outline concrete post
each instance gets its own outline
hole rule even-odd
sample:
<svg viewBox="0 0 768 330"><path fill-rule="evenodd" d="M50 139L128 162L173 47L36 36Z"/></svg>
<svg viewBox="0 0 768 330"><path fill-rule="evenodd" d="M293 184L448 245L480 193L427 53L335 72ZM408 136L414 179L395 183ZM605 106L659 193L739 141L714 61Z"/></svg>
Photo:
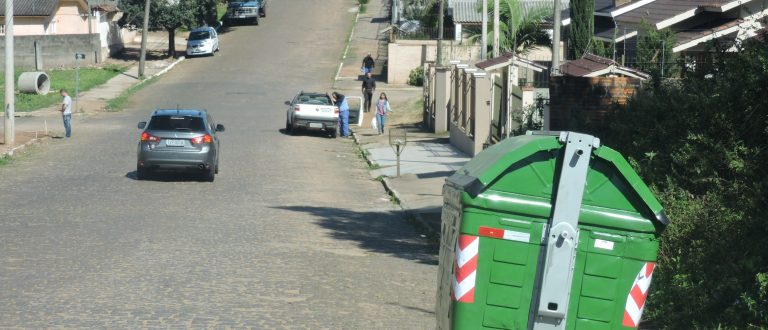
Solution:
<svg viewBox="0 0 768 330"><path fill-rule="evenodd" d="M500 39L499 33L500 33L500 0L494 0L494 27L493 35L494 33L493 52L493 58L500 56L500 49L499 45Z"/></svg>
<svg viewBox="0 0 768 330"><path fill-rule="evenodd" d="M6 0L5 15L5 99L4 140L6 146L13 146L15 142L14 110L15 106L15 98L14 89L15 91L14 70L14 13L12 0Z"/></svg>
<svg viewBox="0 0 768 330"><path fill-rule="evenodd" d="M439 0L438 28L437 50L436 61L437 65L442 65L443 55L443 42L442 44L443 36L444 14L444 4L445 0Z"/></svg>
<svg viewBox="0 0 768 330"><path fill-rule="evenodd" d="M491 86L489 76L484 72L477 72L473 74L473 92L474 94L472 107L474 119L474 156L484 149L483 148L486 141L490 140L491 112L490 106L491 92Z"/></svg>
<svg viewBox="0 0 768 330"><path fill-rule="evenodd" d="M151 0L146 0L145 7L144 18L142 32L142 36L140 56L140 62L139 66L138 73L139 78L143 78L145 69L146 53L147 41L149 24L149 20L150 6Z"/></svg>
<svg viewBox="0 0 768 330"><path fill-rule="evenodd" d="M42 71L44 70L43 65L43 56L40 43L37 41L34 42L35 59L35 63L36 71Z"/></svg>
<svg viewBox="0 0 768 330"><path fill-rule="evenodd" d="M554 19L552 55L552 66L550 74L554 76L560 75L559 69L560 63L560 56L561 26L562 21L561 18L561 7L560 0L554 0Z"/></svg>
<svg viewBox="0 0 768 330"><path fill-rule="evenodd" d="M505 128L505 132L506 138L510 137L514 119L513 117L514 105L512 101L514 97L513 92L514 94L515 87L519 86L519 70L517 66L513 64L510 64L507 69L508 69L507 97L507 118Z"/></svg>
<svg viewBox="0 0 768 330"><path fill-rule="evenodd" d="M482 4L482 15L481 49L481 60L487 60L487 48L488 42L487 37L488 15L488 4L487 0L481 0Z"/></svg>
<svg viewBox="0 0 768 330"><path fill-rule="evenodd" d="M450 78L451 72L449 68L443 67L437 67L435 74L435 116L434 131L435 133L448 131L449 115L449 109L451 105L450 94L451 90Z"/></svg>

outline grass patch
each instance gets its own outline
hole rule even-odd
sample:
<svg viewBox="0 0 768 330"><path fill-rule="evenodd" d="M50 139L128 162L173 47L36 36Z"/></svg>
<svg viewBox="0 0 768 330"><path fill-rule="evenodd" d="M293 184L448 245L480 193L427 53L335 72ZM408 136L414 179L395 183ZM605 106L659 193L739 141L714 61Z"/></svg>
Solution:
<svg viewBox="0 0 768 330"><path fill-rule="evenodd" d="M367 11L367 5L365 4L360 4L359 8L359 12L362 14L365 14Z"/></svg>
<svg viewBox="0 0 768 330"><path fill-rule="evenodd" d="M130 96L131 96L146 86L154 83L157 79L157 77L154 77L143 81L135 85L124 91L117 97L108 101L105 107L105 111L111 112L115 112L123 110L125 104Z"/></svg>
<svg viewBox="0 0 768 330"><path fill-rule="evenodd" d="M6 155L4 156L0 156L0 166L2 166L8 164L12 161L12 157Z"/></svg>
<svg viewBox="0 0 768 330"><path fill-rule="evenodd" d="M382 168L380 167L382 166L377 163L372 163L368 166L369 170L376 170Z"/></svg>
<svg viewBox="0 0 768 330"><path fill-rule="evenodd" d="M58 92L62 88L66 89L74 99L76 70L74 69L66 69L64 70L52 70L46 71L51 81L51 91L46 95L27 94L17 93L15 96L15 111L20 112L26 112L46 108L61 102L61 97ZM81 68L79 74L79 92L83 92L105 83L112 78L126 70L126 67L113 65L109 65L102 68ZM4 91L5 79L4 75L0 77L0 98L5 105L5 96ZM18 81L18 78L24 70L15 69L15 80Z"/></svg>

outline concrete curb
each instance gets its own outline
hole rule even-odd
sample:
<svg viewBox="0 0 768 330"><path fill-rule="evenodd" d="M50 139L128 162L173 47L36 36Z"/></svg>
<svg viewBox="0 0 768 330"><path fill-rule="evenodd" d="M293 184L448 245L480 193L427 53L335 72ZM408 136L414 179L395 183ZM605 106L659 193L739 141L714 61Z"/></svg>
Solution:
<svg viewBox="0 0 768 330"><path fill-rule="evenodd" d="M342 60L340 63L335 76L334 81L332 88L335 88L335 84L340 78L339 76L343 67L344 61L346 59L354 34L356 28L359 20L360 13L360 9L361 5L358 5L358 7L352 29L348 38L344 52L342 56Z"/></svg>
<svg viewBox="0 0 768 330"><path fill-rule="evenodd" d="M30 146L42 143L43 142L52 138L49 136L40 137L34 138L30 140L23 144L14 147L0 154L0 158L12 158L18 153L23 153L26 148Z"/></svg>
<svg viewBox="0 0 768 330"><path fill-rule="evenodd" d="M440 232L433 231L431 226L427 222L419 213L414 212L405 206L401 197L397 190L393 186L388 177L383 176L381 181L386 193L392 197L396 201L399 208L408 216L414 219L421 229L425 231L427 235L433 235L439 237ZM352 131L353 140L358 147L363 151L362 156L370 167L374 165L373 161L369 159L368 155L365 151L367 150L362 145L359 140L355 131Z"/></svg>
<svg viewBox="0 0 768 330"><path fill-rule="evenodd" d="M187 58L184 56L180 56L177 60L170 64L170 65L159 72L155 74L150 78L153 78L158 77L165 74L172 69L178 64L185 60ZM143 80L142 81L142 82L146 80L147 79Z"/></svg>

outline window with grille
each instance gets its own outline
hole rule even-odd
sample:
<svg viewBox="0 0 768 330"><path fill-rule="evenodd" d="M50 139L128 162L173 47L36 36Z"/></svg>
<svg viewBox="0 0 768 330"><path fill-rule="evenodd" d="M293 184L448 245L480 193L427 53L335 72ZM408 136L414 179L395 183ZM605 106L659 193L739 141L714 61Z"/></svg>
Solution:
<svg viewBox="0 0 768 330"><path fill-rule="evenodd" d="M0 24L0 35L5 35L5 24Z"/></svg>

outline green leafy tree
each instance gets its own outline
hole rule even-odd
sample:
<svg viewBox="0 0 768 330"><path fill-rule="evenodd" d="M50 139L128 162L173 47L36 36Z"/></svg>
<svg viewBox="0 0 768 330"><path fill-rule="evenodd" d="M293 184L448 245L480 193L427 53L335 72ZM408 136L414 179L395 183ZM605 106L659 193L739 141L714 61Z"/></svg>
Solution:
<svg viewBox="0 0 768 330"><path fill-rule="evenodd" d="M768 329L768 230L768 171L765 165L768 161L768 98L762 96L768 94L768 43L749 39L737 52L714 52L710 62L697 64L695 71L685 72L680 79L652 86L639 92L626 108L617 110L603 127L579 128L599 135L603 142L622 152L656 194L672 221L663 235L659 256L659 268L655 273L645 317L663 329Z"/></svg>
<svg viewBox="0 0 768 330"><path fill-rule="evenodd" d="M595 9L594 0L571 0L571 27L569 37L570 54L576 58L581 58L584 53L590 53L593 47L594 27L594 13Z"/></svg>
<svg viewBox="0 0 768 330"><path fill-rule="evenodd" d="M636 66L641 70L650 74L654 77L654 81L657 86L664 77L676 77L680 72L680 67L678 64L678 56L672 51L676 43L676 38L673 32L668 29L658 30L644 20L641 23L642 36L638 37L637 48L637 61Z"/></svg>
<svg viewBox="0 0 768 330"><path fill-rule="evenodd" d="M165 30L168 34L168 54L174 57L176 52L175 47L175 35L177 30L182 27L192 28L203 25L216 25L216 0L152 0L150 7L150 16L149 24L150 30ZM120 25L132 25L138 27L143 26L143 20L145 0L120 0L120 7L124 10L124 14L120 21Z"/></svg>
<svg viewBox="0 0 768 330"><path fill-rule="evenodd" d="M519 0L501 0L499 9L500 19L499 29L500 33L499 38L499 48L501 53L511 52L518 54L525 54L537 47L544 46L548 46L552 43L549 35L544 31L543 26L547 19L552 17L552 3L547 3L529 8L527 12L525 12ZM494 20L489 19L488 25L489 50L492 46L494 38L492 25ZM493 0L488 0L489 17L492 17L493 7ZM481 34L476 34L469 38L474 41L480 38ZM478 6L478 11L482 11L482 7Z"/></svg>

